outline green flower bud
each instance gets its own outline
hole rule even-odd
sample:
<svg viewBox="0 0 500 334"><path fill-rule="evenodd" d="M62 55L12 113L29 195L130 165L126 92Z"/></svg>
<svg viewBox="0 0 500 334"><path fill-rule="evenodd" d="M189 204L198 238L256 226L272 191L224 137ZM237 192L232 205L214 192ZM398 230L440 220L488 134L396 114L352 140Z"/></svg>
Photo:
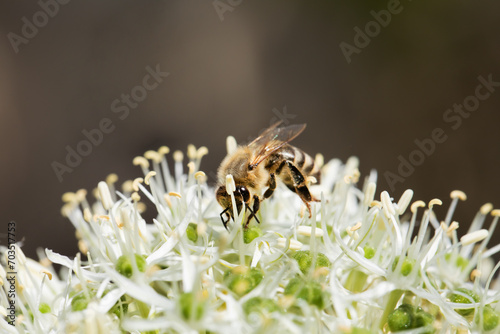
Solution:
<svg viewBox="0 0 500 334"><path fill-rule="evenodd" d="M190 241L195 242L198 240L197 225L198 224L193 223L189 223L187 227L186 233L187 237Z"/></svg>
<svg viewBox="0 0 500 334"><path fill-rule="evenodd" d="M129 258L125 255L121 255L118 259L116 263L115 268L120 274L128 278L132 277L132 265ZM135 258L137 266L139 271L144 272L146 267L146 262L144 257L138 254L135 254Z"/></svg>
<svg viewBox="0 0 500 334"><path fill-rule="evenodd" d="M85 296L84 293L82 293L73 297L72 301L71 302L72 311L81 311L86 309L88 305L88 301Z"/></svg>
<svg viewBox="0 0 500 334"><path fill-rule="evenodd" d="M499 320L499 315L490 305L486 305L483 310L483 328L485 331L489 331L494 329L498 326L500 319Z"/></svg>
<svg viewBox="0 0 500 334"><path fill-rule="evenodd" d="M262 236L262 230L257 226L252 226L252 227L245 229L244 230L243 234L244 242L247 244L251 242L256 238Z"/></svg>
<svg viewBox="0 0 500 334"><path fill-rule="evenodd" d="M408 304L403 304L388 315L388 325L390 330L394 332L400 331L413 328L413 324L415 323L414 307Z"/></svg>
<svg viewBox="0 0 500 334"><path fill-rule="evenodd" d="M480 298L471 290L463 288L460 288L455 290L465 295L471 297L469 298L456 293L453 293L450 297L450 301L454 303L460 303L469 304L473 302L479 302ZM474 308L470 308L466 309L455 309L456 312L463 316L465 316L469 315L474 312Z"/></svg>
<svg viewBox="0 0 500 334"><path fill-rule="evenodd" d="M404 276L408 276L411 272L415 263L415 260L413 259L409 259L405 257L405 258L403 261L401 268L401 274ZM399 258L397 255L392 265L392 271L396 271L395 270L398 264Z"/></svg>
<svg viewBox="0 0 500 334"><path fill-rule="evenodd" d="M240 297L246 294L255 288L261 281L263 277L262 271L256 268L247 269L249 267L239 266L225 272L224 278L224 282L228 288Z"/></svg>
<svg viewBox="0 0 500 334"><path fill-rule="evenodd" d="M305 275L311 267L313 256L310 251L298 251L292 256L298 263L300 269ZM315 270L321 267L330 267L331 264L328 258L322 253L318 252L316 256Z"/></svg>
<svg viewBox="0 0 500 334"><path fill-rule="evenodd" d="M52 312L51 311L51 310L50 306L46 303L41 303L39 306L39 311L44 314Z"/></svg>
<svg viewBox="0 0 500 334"><path fill-rule="evenodd" d="M182 315L186 320L192 319L199 320L201 319L204 311L202 300L198 300L192 292L182 293L179 299L179 304Z"/></svg>
<svg viewBox="0 0 500 334"><path fill-rule="evenodd" d="M288 284L285 288L284 295L294 295L298 298L302 299L306 301L311 305L316 305L319 309L323 309L325 305L324 298L325 293L323 291L321 286L318 282L312 281L306 281L299 277L294 277Z"/></svg>
<svg viewBox="0 0 500 334"><path fill-rule="evenodd" d="M468 265L469 261L465 258L459 255L457 255L453 257L455 258L456 256L456 260L455 262L456 266L462 270L462 271L465 270ZM449 253L445 255L445 260L449 262L452 260L452 255L454 254Z"/></svg>
<svg viewBox="0 0 500 334"><path fill-rule="evenodd" d="M363 248L364 250L364 255L366 259L370 259L374 257L375 253L375 249L374 248L367 245Z"/></svg>

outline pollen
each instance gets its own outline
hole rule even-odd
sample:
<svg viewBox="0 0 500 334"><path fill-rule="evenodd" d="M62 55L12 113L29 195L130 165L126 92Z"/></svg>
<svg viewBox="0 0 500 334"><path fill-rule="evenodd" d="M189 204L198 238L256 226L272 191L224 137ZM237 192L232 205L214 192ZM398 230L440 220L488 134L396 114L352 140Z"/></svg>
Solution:
<svg viewBox="0 0 500 334"><path fill-rule="evenodd" d="M62 201L66 203L75 202L76 200L76 194L72 192L67 192L62 195Z"/></svg>
<svg viewBox="0 0 500 334"><path fill-rule="evenodd" d="M118 181L118 177L117 174L113 173L109 174L106 178L106 183L109 184L113 184L117 182Z"/></svg>
<svg viewBox="0 0 500 334"><path fill-rule="evenodd" d="M491 215L493 216L500 217L500 209L495 209L491 211Z"/></svg>
<svg viewBox="0 0 500 334"><path fill-rule="evenodd" d="M177 192L169 192L168 195L172 197L182 198L181 194Z"/></svg>
<svg viewBox="0 0 500 334"><path fill-rule="evenodd" d="M139 165L143 168L147 168L149 167L149 163L147 159L141 156L136 156L133 160L133 165Z"/></svg>
<svg viewBox="0 0 500 334"><path fill-rule="evenodd" d="M148 172L144 179L144 183L147 185L150 185L150 178L156 175L156 172L155 171L152 171Z"/></svg>
<svg viewBox="0 0 500 334"><path fill-rule="evenodd" d="M450 193L450 197L453 199L457 198L461 200L461 201L465 201L467 198L466 194L462 191L458 190L455 190Z"/></svg>
<svg viewBox="0 0 500 334"><path fill-rule="evenodd" d="M194 174L195 179L200 183L202 183L206 181L206 175L203 171L199 171Z"/></svg>
<svg viewBox="0 0 500 334"><path fill-rule="evenodd" d="M122 189L124 192L131 193L133 190L133 181L131 180L126 180L122 185Z"/></svg>
<svg viewBox="0 0 500 334"><path fill-rule="evenodd" d="M41 273L46 275L50 281L51 279L52 281L52 273L48 272L50 271L42 270Z"/></svg>

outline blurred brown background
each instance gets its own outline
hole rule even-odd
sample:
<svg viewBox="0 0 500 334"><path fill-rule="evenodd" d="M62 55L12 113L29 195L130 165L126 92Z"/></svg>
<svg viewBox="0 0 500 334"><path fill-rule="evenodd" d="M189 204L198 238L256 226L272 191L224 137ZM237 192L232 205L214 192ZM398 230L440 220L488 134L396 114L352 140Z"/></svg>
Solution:
<svg viewBox="0 0 500 334"><path fill-rule="evenodd" d="M60 215L61 194L81 188L91 189L111 172L117 172L121 181L141 175L140 170L131 163L133 157L163 145L184 150L189 143L208 146L210 153L201 166L206 173L214 172L225 153L225 137L232 133L240 142L258 134L260 130L281 117L287 122L308 124L306 131L293 143L311 154L322 152L327 159L335 157L345 160L354 154L360 158L362 175L373 168L379 171L378 191L386 189L397 199L407 187L415 190L414 199L442 198L444 206L436 212L442 220L448 208L450 190L462 189L470 199L459 205L454 219L460 222L462 234L482 203L491 202L499 209L500 178L498 174L500 133L499 128L500 86L483 100L469 116L445 120L447 109L466 101L473 103L479 75L500 83L500 3L496 1L401 1L398 7L395 1L207 1L67 1L44 0L40 2L3 1L0 5L0 143L2 187L0 194L2 227L12 220L17 222L17 239L24 239L27 255L35 256L35 247L47 247L71 256L77 251L72 224ZM85 138L81 131L96 129L103 118L110 119L114 128L71 173L64 173L60 182L51 164L55 161L65 164L66 146L76 149L78 143ZM404 181L390 184L383 173L390 172L397 174L400 157L424 160ZM434 153L418 156L415 140L428 139L435 128L441 128L446 141L435 144ZM156 87L148 91L141 88L148 67L170 73ZM364 32L366 23L375 20L372 12L394 10L384 27L376 23L368 24L370 42L356 35L356 27ZM363 46L346 58L340 46L342 42L355 46L356 41ZM140 100L132 109L119 99L132 92Z"/></svg>

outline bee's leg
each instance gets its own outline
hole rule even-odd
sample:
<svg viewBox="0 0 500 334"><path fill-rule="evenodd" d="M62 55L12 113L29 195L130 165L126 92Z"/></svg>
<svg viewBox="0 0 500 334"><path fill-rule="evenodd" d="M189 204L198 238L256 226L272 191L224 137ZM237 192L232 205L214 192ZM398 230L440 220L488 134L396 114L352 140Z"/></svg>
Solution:
<svg viewBox="0 0 500 334"><path fill-rule="evenodd" d="M270 174L269 187L264 194L263 197L265 199L269 198L272 195L276 188L276 181L275 174L273 173Z"/></svg>
<svg viewBox="0 0 500 334"><path fill-rule="evenodd" d="M314 198L313 198L306 184L306 181L304 177L297 167L294 166L290 161L286 161L287 166L291 174L295 191L299 196L302 200L306 206L309 212L309 219L312 215L311 208L309 202L314 201L318 201Z"/></svg>
<svg viewBox="0 0 500 334"><path fill-rule="evenodd" d="M230 219L230 215L227 213L229 209L227 208L222 212L221 212L220 216L223 224L226 230L228 230L227 226L227 222L228 223ZM227 220L225 221L223 217L224 214L228 215L227 216Z"/></svg>
<svg viewBox="0 0 500 334"><path fill-rule="evenodd" d="M256 214L259 210L260 206L260 200L258 196L254 194L253 199L254 197L253 210L248 207L247 205L247 209L252 213L249 216L245 225L245 228L247 228L250 221L253 217L260 225L260 222L257 217Z"/></svg>

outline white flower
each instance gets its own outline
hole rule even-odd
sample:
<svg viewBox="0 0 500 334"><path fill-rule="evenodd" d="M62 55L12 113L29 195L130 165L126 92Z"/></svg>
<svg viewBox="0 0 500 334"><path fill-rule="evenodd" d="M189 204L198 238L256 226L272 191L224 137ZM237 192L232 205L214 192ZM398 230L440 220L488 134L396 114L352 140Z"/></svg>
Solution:
<svg viewBox="0 0 500 334"><path fill-rule="evenodd" d="M492 278L500 265L491 264L491 256L500 251L500 246L486 248L496 226L500 212L488 204L482 207L465 236L459 239L457 233L458 223L451 220L458 201L466 198L462 192L452 191L450 209L442 222L434 215L433 206L443 204L438 198L426 204L418 200L411 205L413 192L408 189L396 203L384 190L379 200L375 200L377 173L371 172L360 189L356 186L360 177L357 158L351 158L344 164L334 159L322 167L322 183L310 185L311 192L322 202L311 203L313 217L309 218L299 197L280 184L271 198L262 202L258 217L260 226L253 220L248 230L244 230L245 212L235 214L227 232L220 221L220 208L205 174L199 170L202 158L209 150L189 145L187 152L188 165L185 172L184 155L180 150L173 153L174 164L171 173L167 156L171 150L164 146L132 161L142 169L143 177L124 182L121 191L116 188L117 176L113 174L97 185L95 203L90 204L85 190L65 194L62 211L76 228L81 253L72 259L47 249L43 264L49 260L62 266L61 279L48 267L24 257L18 247L17 326L10 326L5 318L10 298L4 288L1 292L0 328L7 333L102 333L190 332L245 333L263 331L280 333L327 332L351 333L354 328L361 328L377 333L394 329L394 319L410 310L419 321L408 325L414 334L435 327L441 333L480 332L493 326L499 318L500 293L491 286L500 283ZM142 214L146 207L155 209L153 221L146 221ZM231 136L227 142L228 151L234 150L236 142ZM482 228L489 214L494 217L488 229ZM6 272L0 271L2 283L6 287ZM228 190L232 185L232 177L228 176Z"/></svg>

